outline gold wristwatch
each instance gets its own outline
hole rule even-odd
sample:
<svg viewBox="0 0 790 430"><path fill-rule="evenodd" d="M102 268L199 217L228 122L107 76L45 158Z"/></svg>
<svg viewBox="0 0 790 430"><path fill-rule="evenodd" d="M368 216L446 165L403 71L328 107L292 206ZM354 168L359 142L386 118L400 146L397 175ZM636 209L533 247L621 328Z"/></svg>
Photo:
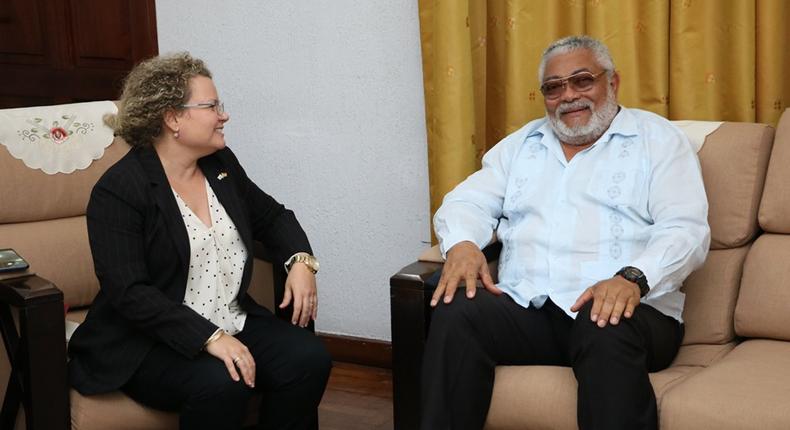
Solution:
<svg viewBox="0 0 790 430"><path fill-rule="evenodd" d="M289 272L295 263L304 263L313 274L316 274L318 271L320 266L318 260L313 256L307 253L301 252L294 255L285 262L285 266L286 272Z"/></svg>

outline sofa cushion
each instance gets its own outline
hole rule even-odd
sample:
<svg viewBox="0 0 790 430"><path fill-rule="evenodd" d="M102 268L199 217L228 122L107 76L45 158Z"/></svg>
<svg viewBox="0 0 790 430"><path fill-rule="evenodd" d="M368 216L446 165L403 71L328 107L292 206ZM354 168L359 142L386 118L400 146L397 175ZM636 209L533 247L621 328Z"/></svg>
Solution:
<svg viewBox="0 0 790 430"><path fill-rule="evenodd" d="M100 395L84 396L72 389L70 393L72 430L104 430L108 429L125 430L173 430L178 428L178 415L161 411L146 407L134 401L119 391Z"/></svg>
<svg viewBox="0 0 790 430"><path fill-rule="evenodd" d="M79 324L81 324L86 319L89 309L88 307L76 308L78 309L70 308L66 315L66 320Z"/></svg>
<svg viewBox="0 0 790 430"><path fill-rule="evenodd" d="M84 215L75 217L14 224L0 224L0 238L2 238L2 246L13 248L29 262L31 271L55 284L64 294L64 303L70 306L83 306L91 303L98 291L98 281L95 276L92 258L88 242L87 227Z"/></svg>
<svg viewBox="0 0 790 430"><path fill-rule="evenodd" d="M746 259L741 287L735 312L735 330L738 335L746 337L755 337L790 340L790 264L790 236L766 233L760 236L754 244Z"/></svg>
<svg viewBox="0 0 790 430"><path fill-rule="evenodd" d="M496 371L495 383L490 407L485 426L487 430L512 430L528 428L536 430L563 429L576 429L576 400L577 382L571 369L567 367L549 366L497 366Z"/></svg>
<svg viewBox="0 0 790 430"><path fill-rule="evenodd" d="M533 430L577 430L576 415L577 383L571 368L554 366L498 366L496 370L496 376L492 401L485 427L488 430L522 430L526 428ZM701 367L687 366L675 366L649 375L660 407L663 394L689 375L699 371Z"/></svg>
<svg viewBox="0 0 790 430"><path fill-rule="evenodd" d="M742 266L749 249L748 245L733 249L711 250L703 266L688 277L684 283L683 291L687 294L684 308L683 317L685 324L685 335L682 344L723 344L729 342L734 338L733 315L742 273Z"/></svg>
<svg viewBox="0 0 790 430"><path fill-rule="evenodd" d="M113 144L106 149L103 157L95 161L86 169L67 174L48 175L39 170L29 168L21 161L13 157L4 146L0 144L0 172L3 172L3 203L0 207L0 224L26 222L84 215L91 190L101 175L129 150L129 146L120 138L116 138Z"/></svg>
<svg viewBox="0 0 790 430"><path fill-rule="evenodd" d="M70 392L71 412L71 430L175 430L179 428L177 413L166 412L147 407L133 400L120 391L97 395L84 396L71 388ZM248 410L244 422L245 426L253 426L258 420L258 408L262 398L258 395L253 395L248 404Z"/></svg>
<svg viewBox="0 0 790 430"><path fill-rule="evenodd" d="M786 109L781 117L777 126L776 135L769 165L763 197L759 212L759 223L765 231L777 233L790 233L790 172L788 168L790 164L790 109Z"/></svg>
<svg viewBox="0 0 790 430"><path fill-rule="evenodd" d="M704 367L708 366L730 352L735 346L736 342L725 343L727 344L716 345L706 344L682 345L671 365L672 366L695 366Z"/></svg>
<svg viewBox="0 0 790 430"><path fill-rule="evenodd" d="M739 345L730 353L709 367L688 377L667 392L663 397L660 415L661 428L671 430L704 429L731 430L754 429L790 429L790 409L786 403L790 395L790 343L770 340L749 340Z"/></svg>
<svg viewBox="0 0 790 430"><path fill-rule="evenodd" d="M775 130L764 124L726 122L707 137L699 155L703 178L709 203L709 222L711 229L711 249L719 249L737 247L748 243L758 233L757 215Z"/></svg>

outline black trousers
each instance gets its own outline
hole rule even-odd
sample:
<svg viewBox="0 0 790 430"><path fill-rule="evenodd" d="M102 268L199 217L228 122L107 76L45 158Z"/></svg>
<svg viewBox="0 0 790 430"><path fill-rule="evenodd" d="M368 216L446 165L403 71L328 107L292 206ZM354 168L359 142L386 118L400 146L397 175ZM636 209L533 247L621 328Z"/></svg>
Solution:
<svg viewBox="0 0 790 430"><path fill-rule="evenodd" d="M249 314L244 329L235 336L248 347L256 362L255 388L250 388L241 381L234 383L223 362L203 351L194 359L187 359L163 344L154 347L122 391L138 402L156 409L180 412L180 430L216 429L241 429L251 397L258 391L263 395L259 411L259 429L318 429L317 409L324 391L331 367L331 359L322 342L309 331L289 324L272 315L261 316Z"/></svg>
<svg viewBox="0 0 790 430"><path fill-rule="evenodd" d="M596 429L657 429L657 410L655 396L647 373L668 367L676 354L683 336L683 325L646 304L639 305L631 319L622 318L618 325L600 328L590 320L591 301L582 308L574 320L549 299L542 308L523 308L506 295L496 296L483 289L478 289L475 299L468 300L460 288L450 305L439 304L433 314L422 367L422 411L421 426L422 430L469 429L482 430L489 409L496 365L555 365L572 367L578 383L578 425L581 430Z"/></svg>

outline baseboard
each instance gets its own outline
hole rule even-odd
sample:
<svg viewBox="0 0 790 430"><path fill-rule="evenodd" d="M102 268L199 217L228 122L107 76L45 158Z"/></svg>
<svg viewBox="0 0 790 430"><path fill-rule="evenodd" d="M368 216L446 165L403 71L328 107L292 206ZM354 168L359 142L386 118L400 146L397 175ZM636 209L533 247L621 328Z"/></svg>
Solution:
<svg viewBox="0 0 790 430"><path fill-rule="evenodd" d="M318 333L318 335L322 340L326 346L333 360L338 361L376 367L391 369L392 365L392 348L390 342L385 341L346 336Z"/></svg>

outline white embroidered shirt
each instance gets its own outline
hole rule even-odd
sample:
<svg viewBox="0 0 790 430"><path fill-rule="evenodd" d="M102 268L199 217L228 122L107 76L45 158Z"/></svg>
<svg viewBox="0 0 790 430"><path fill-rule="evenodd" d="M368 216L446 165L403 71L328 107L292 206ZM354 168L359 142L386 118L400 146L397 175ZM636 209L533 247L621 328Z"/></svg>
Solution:
<svg viewBox="0 0 790 430"><path fill-rule="evenodd" d="M483 247L489 242L495 229L503 247L499 262L499 287L522 306L541 306L548 296L571 317L570 307L584 290L599 281L610 278L623 266L635 266L645 273L651 290L641 301L680 321L685 297L680 288L685 278L704 262L710 241L710 231L707 221L707 201L698 160L685 135L663 117L642 110L621 108L609 128L596 142L567 161L558 140L544 117L529 123L497 144L483 157L483 167L447 194L433 221L443 255L456 243L467 240Z"/></svg>

